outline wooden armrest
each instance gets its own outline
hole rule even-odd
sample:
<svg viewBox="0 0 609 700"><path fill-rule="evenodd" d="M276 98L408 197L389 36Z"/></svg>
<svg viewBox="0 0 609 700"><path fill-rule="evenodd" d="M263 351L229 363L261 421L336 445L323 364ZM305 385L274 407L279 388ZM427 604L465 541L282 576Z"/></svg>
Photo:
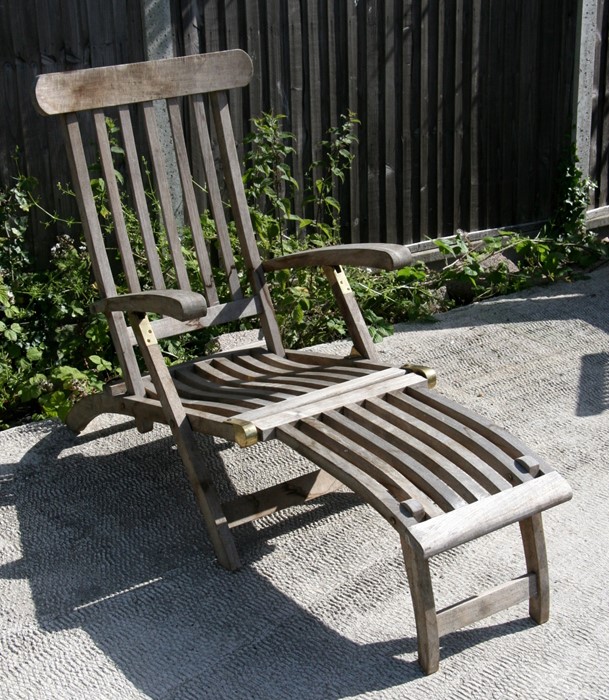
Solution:
<svg viewBox="0 0 609 700"><path fill-rule="evenodd" d="M318 248L274 258L263 262L263 270L268 271L273 271L290 268L294 269L315 266L342 266L367 267L375 269L394 270L412 264L412 255L406 246L395 244L369 243L367 244L347 244Z"/></svg>
<svg viewBox="0 0 609 700"><path fill-rule="evenodd" d="M164 316L169 316L181 321L197 319L207 314L207 304L205 298L199 293L183 290L154 290L120 295L103 299L94 304L95 311L104 313L119 312L152 313Z"/></svg>

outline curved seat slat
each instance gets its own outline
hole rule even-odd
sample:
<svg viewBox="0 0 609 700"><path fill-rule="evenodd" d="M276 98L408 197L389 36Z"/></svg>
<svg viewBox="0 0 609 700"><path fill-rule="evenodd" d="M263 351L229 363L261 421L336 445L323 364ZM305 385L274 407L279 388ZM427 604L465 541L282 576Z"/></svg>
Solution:
<svg viewBox="0 0 609 700"><path fill-rule="evenodd" d="M477 445L463 444L449 433L437 428L433 422L423 422L410 413L401 410L403 404L396 404L396 394L390 394L384 402L374 398L366 402L366 407L373 413L391 424L399 425L401 430L427 447L431 452L429 459L433 462L440 456L453 463L458 470L455 478L468 485L472 493L477 495L473 500L510 488L513 484L508 480L490 464L480 457L480 450L476 450ZM409 441L405 440L404 448Z"/></svg>
<svg viewBox="0 0 609 700"><path fill-rule="evenodd" d="M514 459L518 458L524 455L530 455L536 458L542 467L544 473L552 471L552 467L534 452L522 441L508 432L481 416L446 397L419 386L409 388L407 393L431 407L435 408L448 416L453 417L465 426L471 429L502 449Z"/></svg>
<svg viewBox="0 0 609 700"><path fill-rule="evenodd" d="M368 451L387 462L390 466L401 473L444 511L451 510L467 503L464 497L453 488L456 484L454 479L450 486L440 468L432 470L419 459L414 450L407 452L395 437L390 425L359 408L351 406L345 409L341 415L333 414L330 418L325 415L320 419L360 444L360 448Z"/></svg>
<svg viewBox="0 0 609 700"><path fill-rule="evenodd" d="M407 518L401 513L398 502L379 482L336 452L326 450L320 442L306 433L300 428L293 425L285 425L277 429L277 439L289 446L318 465L324 470L338 479L355 493L359 495L374 508L383 517L395 527L403 531L408 522ZM305 419L304 424L312 422L317 419Z"/></svg>
<svg viewBox="0 0 609 700"><path fill-rule="evenodd" d="M519 468L508 451L502 448L501 444L492 441L482 432L474 429L454 416L446 413L419 400L405 394L394 394L387 399L421 423L439 431L455 442L470 450L476 457L480 461L496 472L506 484L503 488L515 485L531 478L527 472ZM510 452L514 443L510 442Z"/></svg>
<svg viewBox="0 0 609 700"><path fill-rule="evenodd" d="M352 407L347 407L343 414L350 418L355 429L361 432L365 428L369 449L381 449L380 444L384 447L389 445L393 454L398 455L395 467L399 469L406 468L406 464L411 463L418 465L418 474L421 479L420 487L431 495L437 492L440 482L446 490L444 493L445 499L437 501L444 511L454 509L488 496L490 492L483 488L453 461L447 458L438 451L403 429L403 425L395 421L390 422L385 418L364 409L353 411ZM372 447L373 440L377 441L379 447Z"/></svg>

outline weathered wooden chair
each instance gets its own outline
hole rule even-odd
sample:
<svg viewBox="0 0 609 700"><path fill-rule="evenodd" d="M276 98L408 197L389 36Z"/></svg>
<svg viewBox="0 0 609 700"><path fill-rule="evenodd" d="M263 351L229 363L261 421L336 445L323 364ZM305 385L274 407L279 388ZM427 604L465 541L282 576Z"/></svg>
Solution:
<svg viewBox="0 0 609 700"><path fill-rule="evenodd" d="M420 665L429 674L439 665L440 636L528 598L531 618L542 624L549 616L549 586L541 511L571 498L568 483L515 438L430 389L434 372L415 366L398 368L382 365L341 266L393 269L410 263L409 249L395 245L342 245L261 261L245 198L226 90L246 86L252 75L251 59L239 50L158 61L38 76L34 98L41 113L62 116L74 184L101 299L96 307L105 314L122 369L122 382L109 384L104 392L81 400L68 416L68 425L78 433L97 415L108 412L132 416L142 433L158 421L170 426L220 563L230 570L240 566L231 528L346 485L378 511L399 532L415 611ZM284 349L264 272L305 266L322 266L351 333L355 352L347 358ZM520 525L527 571L522 577L437 612L428 562L432 556L517 521ZM222 505L196 445L192 431L224 438L245 447L275 438L305 456L320 469ZM265 343L211 356L167 368L157 340L252 316L258 318ZM203 294L192 291L171 196L157 121L159 103L170 125L187 223L191 230ZM121 206L123 177L117 177L105 118L112 115L120 127L131 200L138 217L149 274L145 280L135 262ZM155 220L147 207L141 164L134 137L134 125L141 123L147 136L148 152L177 288L167 289L153 231ZM120 251L120 267L108 251L93 196L82 133L94 133L114 226L113 246ZM202 163L208 200L215 222L220 261L212 265L192 176L194 154L187 149L183 122L187 114L198 143L197 162ZM245 286L236 267L228 227L233 220L245 268ZM219 299L215 275L225 273L230 298ZM212 116L220 163L214 160L208 111ZM147 370L142 373L133 347L138 346ZM86 112L92 120L91 131L81 131ZM129 292L116 292L124 284Z"/></svg>

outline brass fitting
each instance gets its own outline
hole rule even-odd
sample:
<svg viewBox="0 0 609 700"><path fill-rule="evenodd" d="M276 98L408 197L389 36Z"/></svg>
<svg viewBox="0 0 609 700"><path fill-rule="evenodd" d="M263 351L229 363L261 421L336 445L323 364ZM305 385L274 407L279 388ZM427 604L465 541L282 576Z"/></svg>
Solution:
<svg viewBox="0 0 609 700"><path fill-rule="evenodd" d="M232 418L225 421L234 427L234 441L242 448L248 447L254 445L258 442L258 431L255 425L248 421L237 418Z"/></svg>
<svg viewBox="0 0 609 700"><path fill-rule="evenodd" d="M427 379L428 388L432 389L436 386L437 380L437 376L436 371L432 368L423 365L411 364L408 363L404 365L401 368L410 371Z"/></svg>

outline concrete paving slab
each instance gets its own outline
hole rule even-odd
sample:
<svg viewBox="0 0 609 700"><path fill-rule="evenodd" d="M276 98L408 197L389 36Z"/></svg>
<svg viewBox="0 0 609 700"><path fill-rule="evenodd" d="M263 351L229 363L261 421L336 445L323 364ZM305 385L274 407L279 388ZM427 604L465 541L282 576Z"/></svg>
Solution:
<svg viewBox="0 0 609 700"><path fill-rule="evenodd" d="M120 418L102 416L78 439L56 421L33 424L0 433L0 697L10 699L192 699L485 698L609 699L609 266L578 282L531 290L442 314L435 323L402 325L381 346L382 359L397 363L416 361L437 367L441 392L484 414L523 438L570 480L575 499L545 514L553 597L550 622L539 627L529 621L525 603L442 639L440 672L425 678L417 665L415 630L397 536L378 515L349 493L339 493L236 531L245 567L230 574L216 566L167 428L140 435ZM432 563L440 603L447 603L522 571L523 564L517 528L510 528L435 558ZM262 445L246 451L202 437L198 440L213 469L230 474L229 492L249 491L309 469L306 461L278 444Z"/></svg>

